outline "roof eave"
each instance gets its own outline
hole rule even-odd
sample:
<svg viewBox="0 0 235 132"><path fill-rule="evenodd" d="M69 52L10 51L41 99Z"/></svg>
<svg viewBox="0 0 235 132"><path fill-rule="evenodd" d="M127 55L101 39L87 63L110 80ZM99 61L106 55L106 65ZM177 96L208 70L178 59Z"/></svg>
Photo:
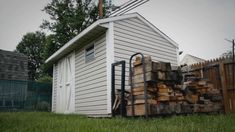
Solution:
<svg viewBox="0 0 235 132"><path fill-rule="evenodd" d="M57 60L67 53L62 53L64 52L72 47L83 37L89 33L89 32L97 27L101 27L105 29L109 28L101 25L102 24L107 23L119 20L121 20L129 18L134 18L134 17L138 18L144 22L149 26L155 30L156 32L160 34L166 39L173 45L177 48L178 48L178 44L171 39L165 34L162 32L156 27L147 20L144 17L137 13L130 13L132 14L128 14L116 17L112 17L98 20L88 27L75 37L72 39L62 47L58 50L44 62L48 63Z"/></svg>
<svg viewBox="0 0 235 132"><path fill-rule="evenodd" d="M95 23L93 24L84 30L79 34L68 42L62 47L58 50L45 61L45 63L48 63L54 61L58 59L64 55L68 53L63 53L67 50L71 49L71 47L74 47L81 39L98 27L100 27L104 29L105 31L106 29L106 28L102 26L99 26L99 23Z"/></svg>
<svg viewBox="0 0 235 132"><path fill-rule="evenodd" d="M106 23L118 20L126 19L127 18L137 17L140 15L136 13L131 13L133 14L129 14L117 17L112 17L98 20L88 27L75 37L72 39L62 47L58 50L45 61L45 63L48 63L56 60L60 57L62 56L63 51L64 51L72 46L77 42L80 41L78 40L87 34L87 33L99 26L104 28L108 28L101 25L100 24Z"/></svg>

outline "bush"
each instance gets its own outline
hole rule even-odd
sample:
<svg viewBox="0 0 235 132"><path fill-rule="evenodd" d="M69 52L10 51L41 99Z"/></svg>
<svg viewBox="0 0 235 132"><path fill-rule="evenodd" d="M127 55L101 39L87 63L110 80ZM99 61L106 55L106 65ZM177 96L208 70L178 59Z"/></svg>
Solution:
<svg viewBox="0 0 235 132"><path fill-rule="evenodd" d="M48 75L45 75L41 77L37 80L37 82L46 83L52 83L52 77Z"/></svg>

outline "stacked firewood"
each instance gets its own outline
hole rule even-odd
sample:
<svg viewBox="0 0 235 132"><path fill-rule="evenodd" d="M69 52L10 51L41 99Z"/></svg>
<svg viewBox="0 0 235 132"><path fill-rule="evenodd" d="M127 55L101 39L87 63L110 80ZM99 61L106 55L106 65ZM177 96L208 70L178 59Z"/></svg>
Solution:
<svg viewBox="0 0 235 132"><path fill-rule="evenodd" d="M168 113L167 111L169 106L165 103L168 103L170 99L170 96L173 91L171 87L172 86L166 85L171 81L170 77L171 67L170 63L160 62L153 62L149 56L145 58L145 64L146 78L147 98L148 110L148 114L152 115L153 114L157 114L162 113L161 111ZM135 107L134 108L134 115L144 115L145 113L145 109L144 104L145 106L144 93L144 82L143 69L143 65L141 62L141 58L137 57L133 65L134 65L133 69L132 82L133 89L131 92L132 96L130 96L128 100L127 111L127 115L132 115L132 107ZM131 98L133 95L133 106L132 105Z"/></svg>
<svg viewBox="0 0 235 132"><path fill-rule="evenodd" d="M223 98L220 90L219 89L215 89L212 83L208 80L201 78L194 78L184 83L186 88L185 89L185 98L187 102L193 106L193 112L198 113L219 112L221 112L223 109L222 100Z"/></svg>
<svg viewBox="0 0 235 132"><path fill-rule="evenodd" d="M147 95L147 109L149 115L166 114L170 114L174 113L179 114L184 113L188 113L213 112L217 112L222 110L222 96L219 90L214 88L212 84L207 80L200 78L192 78L188 80L182 84L182 79L179 70L172 70L170 63L160 62L153 62L150 56L145 57L146 85ZM143 65L140 57L136 57L132 70L132 85L133 89L129 91L132 96L129 96L128 101L126 108L128 116L138 116L145 115L144 77L143 74ZM133 107L134 111L131 111ZM134 112L134 115L131 114Z"/></svg>

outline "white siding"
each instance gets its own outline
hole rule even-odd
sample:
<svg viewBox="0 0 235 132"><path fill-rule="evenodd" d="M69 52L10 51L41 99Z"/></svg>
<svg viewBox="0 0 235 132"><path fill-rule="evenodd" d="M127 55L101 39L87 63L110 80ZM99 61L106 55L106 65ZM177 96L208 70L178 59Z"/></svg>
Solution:
<svg viewBox="0 0 235 132"><path fill-rule="evenodd" d="M59 65L55 64L53 66L53 83L52 98L52 112L55 112L56 110L56 96L57 98L56 94L57 96L58 80L57 82L58 78L58 66Z"/></svg>
<svg viewBox="0 0 235 132"><path fill-rule="evenodd" d="M150 55L153 61L158 61L169 62L174 66L178 65L177 64L177 52L176 47L158 33L153 30L153 29L149 27L143 22L137 18L130 18L132 19L128 19L114 22L114 47L115 61L119 61L124 60L126 61L126 85L128 85L129 69L129 59L134 53L139 52L143 53L145 55ZM117 68L116 72L117 76L116 75L117 80L115 84L120 85L120 71L119 73L120 68Z"/></svg>
<svg viewBox="0 0 235 132"><path fill-rule="evenodd" d="M80 114L93 115L99 115L107 114L107 92L106 71L106 46L105 44L106 40L105 35L102 35L102 36L95 40L95 47L94 45L95 51L95 60L85 63L85 48L80 49L76 50L75 65L75 109L76 113Z"/></svg>

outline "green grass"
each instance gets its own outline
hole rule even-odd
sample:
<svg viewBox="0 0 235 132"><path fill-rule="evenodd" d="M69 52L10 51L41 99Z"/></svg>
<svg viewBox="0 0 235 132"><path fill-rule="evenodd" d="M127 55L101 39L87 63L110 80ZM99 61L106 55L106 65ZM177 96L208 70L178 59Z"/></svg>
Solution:
<svg viewBox="0 0 235 132"><path fill-rule="evenodd" d="M113 118L89 118L84 116L76 115L63 115L50 113L36 112L24 112L6 113L2 112L0 115L0 132L62 132L74 132L78 131L81 132L85 131L94 132L132 132L130 131L139 132L160 132L164 131L169 132L216 132L216 131L220 132L225 131L231 132L235 132L235 114L221 115L201 115L179 116L172 116L164 118L153 118L148 120L141 118L123 118L119 117Z"/></svg>

